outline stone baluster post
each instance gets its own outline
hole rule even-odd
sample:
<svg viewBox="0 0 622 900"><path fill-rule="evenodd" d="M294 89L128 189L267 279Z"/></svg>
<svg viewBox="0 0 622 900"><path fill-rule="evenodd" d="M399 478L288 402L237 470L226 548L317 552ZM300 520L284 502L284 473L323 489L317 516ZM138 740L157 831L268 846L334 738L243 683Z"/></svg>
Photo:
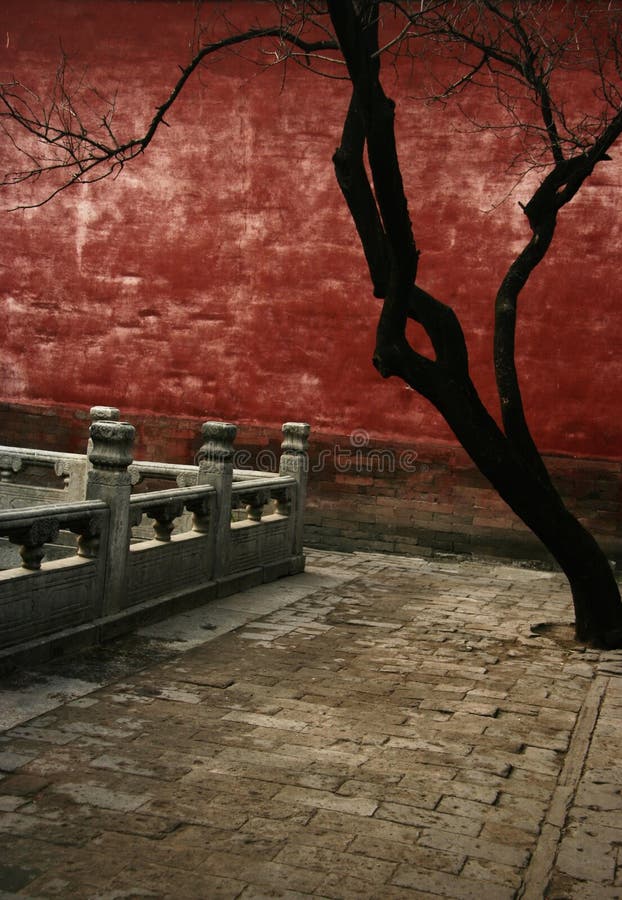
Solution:
<svg viewBox="0 0 622 900"><path fill-rule="evenodd" d="M38 571L41 567L41 563L45 555L45 544L55 541L59 532L59 521L51 517L37 519L30 525L23 528L17 528L8 533L9 541L19 546L19 550L22 561L22 567L31 571Z"/></svg>
<svg viewBox="0 0 622 900"><path fill-rule="evenodd" d="M120 421L120 410L117 408L106 406L94 406L90 408L89 417L92 424L99 421ZM88 459L93 446L92 438L90 436L87 443L87 457ZM87 468L91 468L90 463Z"/></svg>
<svg viewBox="0 0 622 900"><path fill-rule="evenodd" d="M243 495L241 498L244 505L248 520L254 522L261 522L264 508L270 497L269 491L256 491L251 494Z"/></svg>
<svg viewBox="0 0 622 900"><path fill-rule="evenodd" d="M92 467L89 457L94 444L90 436L87 443L86 459L80 458L76 460L67 458L58 460L55 465L55 473L60 477L64 477L67 500L81 500L87 497L87 476ZM105 406L92 406L89 412L89 416L91 424L98 421L120 421L120 412L117 408Z"/></svg>
<svg viewBox="0 0 622 900"><path fill-rule="evenodd" d="M131 463L135 431L131 424L108 420L94 422L90 427L89 471L87 478L87 499L100 499L105 501L110 509L110 515L107 546L103 614L118 612L124 607L126 594L126 578L131 530L129 501L131 492L131 481L128 468Z"/></svg>
<svg viewBox="0 0 622 900"><path fill-rule="evenodd" d="M238 430L234 424L219 422L207 422L202 425L203 442L199 455L199 463L198 484L211 484L216 490L217 495L216 512L214 527L214 553L213 576L219 577L227 573L229 565L231 537L231 490L233 478L233 444Z"/></svg>
<svg viewBox="0 0 622 900"><path fill-rule="evenodd" d="M294 517L292 554L299 559L294 569L299 572L304 568L303 543L303 534L304 512L309 464L308 449L308 437L310 433L310 426L305 423L295 423L289 422L283 424L282 429L284 437L281 446L281 454L279 468L279 475L291 475L296 479L297 485L295 506L290 512Z"/></svg>

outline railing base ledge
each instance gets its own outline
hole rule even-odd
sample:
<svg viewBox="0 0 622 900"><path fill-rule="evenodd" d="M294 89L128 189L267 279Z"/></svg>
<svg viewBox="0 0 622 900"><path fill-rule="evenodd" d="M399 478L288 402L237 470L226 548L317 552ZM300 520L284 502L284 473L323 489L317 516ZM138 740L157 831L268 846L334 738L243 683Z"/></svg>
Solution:
<svg viewBox="0 0 622 900"><path fill-rule="evenodd" d="M41 636L0 650L0 676L20 667L27 667L74 655L83 650L115 639L131 632L144 625L159 621L170 616L253 587L304 571L305 558L301 555L289 557L276 562L230 574L179 593L166 595L128 607L118 612L71 628Z"/></svg>

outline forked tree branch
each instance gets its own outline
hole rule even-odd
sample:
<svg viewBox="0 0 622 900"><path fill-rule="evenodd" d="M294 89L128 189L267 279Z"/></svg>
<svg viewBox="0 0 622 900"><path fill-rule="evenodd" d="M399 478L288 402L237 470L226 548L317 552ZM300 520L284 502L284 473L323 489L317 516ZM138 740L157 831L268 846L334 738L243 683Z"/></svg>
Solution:
<svg viewBox="0 0 622 900"><path fill-rule="evenodd" d="M337 43L330 39L307 41L297 31L285 30L280 26L265 28L252 28L206 44L199 48L186 66L180 66L180 74L166 100L160 104L142 136L118 141L112 127L114 103L101 118L99 125L103 138L83 124L65 82L65 59L61 62L56 84L60 99L54 97L47 108L34 93L17 80L0 85L0 126L15 148L29 160L30 168L4 174L3 184L16 184L37 180L45 175L61 175L61 182L40 201L15 207L21 209L42 206L66 189L77 183L92 183L118 173L131 160L144 153L162 125L167 125L166 117L194 73L209 56L226 49L267 38L277 38L282 45L294 47L308 55L321 51L337 50ZM25 148L10 130L16 124L19 131L35 141L38 150Z"/></svg>
<svg viewBox="0 0 622 900"><path fill-rule="evenodd" d="M329 8L353 85L353 92L340 146L334 156L337 178L352 215L365 252L376 294L384 299L378 330L375 363L383 375L398 374L431 399L438 395L438 382L446 377L468 380L468 358L463 332L454 312L415 284L418 256L401 176L395 143L393 105L381 87L377 59L377 4L369 4L366 17L357 11L355 5L335 1ZM406 339L405 330L407 317L418 322L429 336L436 358L431 360L413 350ZM365 143L367 147L374 193L364 163Z"/></svg>

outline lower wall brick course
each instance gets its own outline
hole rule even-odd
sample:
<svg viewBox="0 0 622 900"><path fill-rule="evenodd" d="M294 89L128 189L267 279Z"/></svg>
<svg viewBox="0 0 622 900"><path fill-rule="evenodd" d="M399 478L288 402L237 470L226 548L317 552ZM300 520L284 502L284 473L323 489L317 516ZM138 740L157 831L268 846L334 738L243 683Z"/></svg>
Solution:
<svg viewBox="0 0 622 900"><path fill-rule="evenodd" d="M312 433L306 528L308 545L343 550L371 550L394 553L422 552L420 548L465 554L486 554L551 561L549 555L491 489L460 448L438 443L419 447L414 469L399 467L402 452L412 448L388 442L386 448L376 441L363 461L354 456L347 471L338 471L333 454L335 446L349 446L348 436ZM622 499L619 488L622 465L619 460L595 460L550 456L545 457L555 483L573 511L594 533L610 558L622 564ZM0 426L5 444L78 452L85 452L88 410L82 408L4 403L0 405ZM199 420L129 414L125 415L137 427L136 457L183 463L192 462L201 442ZM250 467L262 460L261 452L269 452L278 459L279 441L272 430L257 426L240 426L236 447L248 451ZM395 463L378 471L387 453Z"/></svg>

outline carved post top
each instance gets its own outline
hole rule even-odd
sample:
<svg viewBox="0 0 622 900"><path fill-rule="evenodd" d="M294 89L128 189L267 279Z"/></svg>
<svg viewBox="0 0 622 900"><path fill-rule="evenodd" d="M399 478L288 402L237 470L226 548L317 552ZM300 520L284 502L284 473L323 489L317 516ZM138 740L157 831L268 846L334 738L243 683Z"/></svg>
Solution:
<svg viewBox="0 0 622 900"><path fill-rule="evenodd" d="M237 432L237 426L230 423L209 421L202 425L203 444L198 455L199 460L206 461L229 462L233 456L233 445Z"/></svg>
<svg viewBox="0 0 622 900"><path fill-rule="evenodd" d="M308 439L310 432L310 425L306 423L301 423L287 422L282 425L282 430L284 437L281 446L282 452L292 454L305 454L308 450Z"/></svg>
<svg viewBox="0 0 622 900"><path fill-rule="evenodd" d="M90 408L89 414L92 422L105 420L116 421L120 421L120 411L118 408L107 406L94 406Z"/></svg>
<svg viewBox="0 0 622 900"><path fill-rule="evenodd" d="M107 406L101 406L97 405L90 408L89 413L91 424L100 421L120 421L120 412L118 408ZM93 442L91 437L88 438L86 451L87 459L87 464L92 465L90 458L93 448Z"/></svg>
<svg viewBox="0 0 622 900"><path fill-rule="evenodd" d="M89 460L94 468L100 468L110 470L125 471L133 460L133 445L135 437L135 428L129 423L105 420L93 422L90 427L89 431L92 444L89 448L88 453Z"/></svg>

